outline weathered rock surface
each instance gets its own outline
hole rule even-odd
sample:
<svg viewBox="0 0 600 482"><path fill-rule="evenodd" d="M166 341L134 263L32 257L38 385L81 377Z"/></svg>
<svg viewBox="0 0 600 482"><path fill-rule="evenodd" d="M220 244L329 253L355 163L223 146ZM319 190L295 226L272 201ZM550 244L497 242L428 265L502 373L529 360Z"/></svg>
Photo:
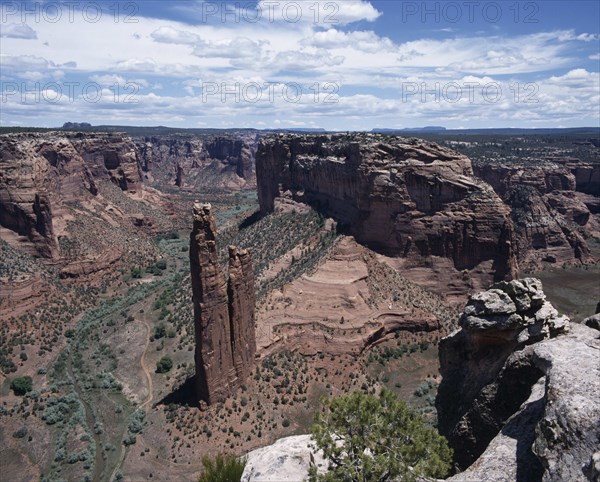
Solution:
<svg viewBox="0 0 600 482"><path fill-rule="evenodd" d="M74 133L53 132L41 134L8 134L0 136L0 226L13 233L29 253L46 258L56 258L59 254L54 218L64 201L78 201L81 191L85 190L96 196L98 180L110 180L124 190L132 193L141 188L141 179L135 148L130 138L121 134Z"/></svg>
<svg viewBox="0 0 600 482"><path fill-rule="evenodd" d="M593 196L579 195L576 177L568 168L551 163L542 167L527 165L503 164L488 164L475 166L474 173L492 186L497 193L511 209L517 240L517 254L520 263L539 266L542 261L556 263L579 261L584 263L593 260L585 236L596 229L597 220L590 209L594 209Z"/></svg>
<svg viewBox="0 0 600 482"><path fill-rule="evenodd" d="M168 184L174 184L180 187L217 186L235 188L255 186L254 157L256 149L256 135L240 134L224 137L215 137L211 135L186 135L180 134L151 136L135 139L144 173L149 179Z"/></svg>
<svg viewBox="0 0 600 482"><path fill-rule="evenodd" d="M191 274L194 310L196 347L195 352L196 378L196 388L199 399L210 404L225 398L236 391L249 373L256 349L254 319L255 304L253 271L250 255L248 251L230 247L230 278L227 284L219 263L216 242L216 223L210 205L197 202L193 210L194 229L191 234L190 253Z"/></svg>
<svg viewBox="0 0 600 482"><path fill-rule="evenodd" d="M516 273L513 229L509 209L488 185L474 177L470 160L464 156L435 144L419 140L369 134L312 136L294 135L274 135L263 138L259 145L256 162L259 202L263 213L273 212L276 198L287 196L311 205L346 226L358 241L382 253L413 259L423 265L437 257L450 259L456 270L471 270L489 281L511 279Z"/></svg>
<svg viewBox="0 0 600 482"><path fill-rule="evenodd" d="M232 246L229 249L229 269L228 292L229 316L232 333L231 337L233 360L237 375L243 382L251 373L253 365L254 355L256 351L255 320L255 283L251 256L249 250L241 250Z"/></svg>
<svg viewBox="0 0 600 482"><path fill-rule="evenodd" d="M255 450L247 455L247 463L241 481L246 482L299 482L306 479L310 466L316 466L321 473L326 470L327 463L323 458L321 453L314 451L311 447L311 435L300 435L280 439L272 445Z"/></svg>
<svg viewBox="0 0 600 482"><path fill-rule="evenodd" d="M600 387L600 340L597 332L585 326L571 324L546 301L539 280L526 279L495 284L490 290L473 296L466 307L460 321L461 329L440 343L441 372L443 377L436 402L440 432L447 436L455 452L455 462L458 468L468 470L450 479L457 481L491 480L498 481L537 481L590 480L592 457L600 440L600 403L596 397Z"/></svg>

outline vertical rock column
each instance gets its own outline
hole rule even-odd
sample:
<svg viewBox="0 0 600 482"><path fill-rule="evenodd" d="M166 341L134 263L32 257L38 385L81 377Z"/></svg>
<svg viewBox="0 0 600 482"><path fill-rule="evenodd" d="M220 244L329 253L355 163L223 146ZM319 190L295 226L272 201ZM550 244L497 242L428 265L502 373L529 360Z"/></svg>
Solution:
<svg viewBox="0 0 600 482"><path fill-rule="evenodd" d="M235 247L229 247L229 280L227 284L219 263L216 242L216 223L210 205L196 202L193 211L194 222L190 246L190 260L194 310L195 338L196 392L199 400L210 404L225 398L235 392L250 373L256 349L255 330L255 303L254 280L251 257L248 250L241 250Z"/></svg>
<svg viewBox="0 0 600 482"><path fill-rule="evenodd" d="M190 252L191 275L193 295L195 331L195 341L196 389L198 397L210 404L229 395L237 382L231 347L231 338L227 290L227 286L219 264L216 243L216 223L211 211L211 205L196 202L193 209L193 230L191 235Z"/></svg>
<svg viewBox="0 0 600 482"><path fill-rule="evenodd" d="M249 250L241 250L231 245L229 249L229 271L228 292L231 339L234 364L238 378L241 382L249 376L252 369L252 364L256 350L255 325L255 301L254 278L251 256Z"/></svg>

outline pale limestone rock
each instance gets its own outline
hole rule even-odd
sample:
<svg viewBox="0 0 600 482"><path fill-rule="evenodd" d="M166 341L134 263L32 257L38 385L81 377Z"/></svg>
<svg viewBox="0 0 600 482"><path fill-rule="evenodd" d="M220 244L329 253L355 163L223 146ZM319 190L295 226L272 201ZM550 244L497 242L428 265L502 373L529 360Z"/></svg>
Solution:
<svg viewBox="0 0 600 482"><path fill-rule="evenodd" d="M242 477L241 482L300 482L306 479L310 467L314 465L324 473L327 465L321 454L311 448L311 435L300 435L280 439L272 445L255 450L249 453L246 466Z"/></svg>

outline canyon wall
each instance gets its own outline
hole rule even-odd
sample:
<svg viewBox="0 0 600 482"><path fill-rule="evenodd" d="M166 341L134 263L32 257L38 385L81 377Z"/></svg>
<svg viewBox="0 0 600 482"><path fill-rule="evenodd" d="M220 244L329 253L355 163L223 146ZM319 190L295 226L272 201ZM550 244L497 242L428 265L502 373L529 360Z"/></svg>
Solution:
<svg viewBox="0 0 600 482"><path fill-rule="evenodd" d="M278 134L261 138L256 159L257 182L260 206L263 214L273 212L278 198L288 197L309 204L344 225L359 242L381 253L405 258L428 265L438 258L448 258L457 271L467 270L488 281L510 279L516 275L514 235L509 209L489 185L474 177L471 162L467 157L432 143L420 140L370 134L334 135L298 135Z"/></svg>
<svg viewBox="0 0 600 482"><path fill-rule="evenodd" d="M511 209L517 240L517 253L520 264L527 265L535 269L541 267L541 262L560 263L577 261L585 263L593 260L585 237L597 230L598 218L598 198L587 193L589 183L578 182L572 170L554 163L538 166L495 163L478 166L474 168L475 175L488 182Z"/></svg>
<svg viewBox="0 0 600 482"><path fill-rule="evenodd" d="M129 137L121 134L73 133L48 133L6 134L0 136L0 224L7 238L14 238L29 254L45 258L57 258L59 254L55 223L56 214L66 201L79 201L82 191L86 191L93 196L97 196L97 182L103 180L109 180L126 192L133 193L141 189L142 183L135 146Z"/></svg>
<svg viewBox="0 0 600 482"><path fill-rule="evenodd" d="M136 143L144 173L149 180L164 184L171 184L180 187L200 187L247 188L255 186L254 157L256 146L256 135L246 134L225 136L174 134L136 138Z"/></svg>
<svg viewBox="0 0 600 482"><path fill-rule="evenodd" d="M193 213L194 222L190 245L190 258L196 341L195 357L196 373L196 392L199 400L210 404L226 398L238 389L250 373L256 349L255 332L255 305L254 282L251 258L248 251L231 247L229 251L229 280L226 282L219 264L216 241L216 226L211 205L197 202L194 206Z"/></svg>

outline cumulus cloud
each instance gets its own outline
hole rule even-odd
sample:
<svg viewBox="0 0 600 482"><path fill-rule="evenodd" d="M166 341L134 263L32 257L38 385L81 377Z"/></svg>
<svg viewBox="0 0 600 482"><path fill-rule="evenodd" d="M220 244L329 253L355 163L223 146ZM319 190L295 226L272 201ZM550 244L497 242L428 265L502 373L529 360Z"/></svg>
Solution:
<svg viewBox="0 0 600 482"><path fill-rule="evenodd" d="M135 58L120 61L116 63L116 68L121 71L128 72L156 72L158 67L157 62L153 59L148 57L143 59Z"/></svg>
<svg viewBox="0 0 600 482"><path fill-rule="evenodd" d="M6 38L25 39L37 39L37 32L28 25L23 23L21 24L14 23L10 23L2 26L2 30L0 32L0 37Z"/></svg>
<svg viewBox="0 0 600 482"><path fill-rule="evenodd" d="M319 48L330 49L343 49L347 48L370 53L375 53L385 51L391 51L396 47L392 41L388 38L380 37L371 31L357 31L345 32L334 29L329 29L326 31L320 31L315 33L312 37L304 39L302 43L306 45L311 45Z"/></svg>
<svg viewBox="0 0 600 482"><path fill-rule="evenodd" d="M201 39L197 34L187 31L181 30L168 26L163 26L150 33L153 40L160 43L191 45L195 44Z"/></svg>
<svg viewBox="0 0 600 482"><path fill-rule="evenodd" d="M278 1L260 0L256 7L259 12L262 21L294 24L333 25L347 25L355 22L364 21L373 22L382 15L369 1L361 0L347 0L337 1L323 0L319 1L309 0L297 0L293 1L283 0Z"/></svg>
<svg viewBox="0 0 600 482"><path fill-rule="evenodd" d="M226 58L230 59L254 57L260 56L262 49L267 43L266 41L257 41L242 37L236 37L236 38L216 40L209 40L199 39L195 44L193 54L200 57Z"/></svg>

